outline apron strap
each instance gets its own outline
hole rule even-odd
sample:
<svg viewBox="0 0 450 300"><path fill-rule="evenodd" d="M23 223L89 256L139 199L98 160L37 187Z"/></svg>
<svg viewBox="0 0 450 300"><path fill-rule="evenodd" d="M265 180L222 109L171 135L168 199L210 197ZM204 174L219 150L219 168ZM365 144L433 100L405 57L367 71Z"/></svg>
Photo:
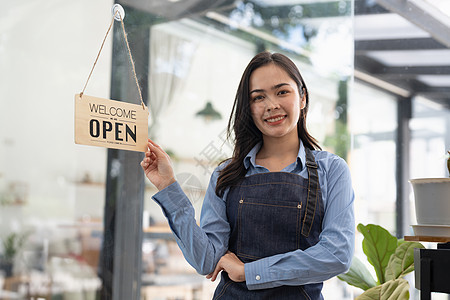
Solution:
<svg viewBox="0 0 450 300"><path fill-rule="evenodd" d="M305 217L304 217L302 229L302 236L308 237L314 220L316 209L318 202L318 198L320 191L319 185L319 181L317 169L318 167L315 161L314 155L313 155L311 150L305 147L306 157L306 164L308 172L308 188L306 210Z"/></svg>

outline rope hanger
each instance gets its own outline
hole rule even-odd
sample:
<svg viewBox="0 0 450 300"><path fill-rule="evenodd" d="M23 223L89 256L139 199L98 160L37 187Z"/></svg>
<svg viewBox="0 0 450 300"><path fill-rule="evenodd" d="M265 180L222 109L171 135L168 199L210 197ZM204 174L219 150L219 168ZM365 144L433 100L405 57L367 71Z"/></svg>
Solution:
<svg viewBox="0 0 450 300"><path fill-rule="evenodd" d="M139 85L136 73L135 68L134 60L133 60L124 24L122 16L119 9L117 9L114 13L112 19L105 36L102 43L99 51L90 72L83 89L81 93L80 94L80 98L82 98L94 69L98 60L102 50L107 37L108 37L110 31L114 22L114 20L117 20L116 16L117 16L121 23L122 30L131 64L132 70L137 87L142 107L145 109L145 105L143 101L141 90Z"/></svg>

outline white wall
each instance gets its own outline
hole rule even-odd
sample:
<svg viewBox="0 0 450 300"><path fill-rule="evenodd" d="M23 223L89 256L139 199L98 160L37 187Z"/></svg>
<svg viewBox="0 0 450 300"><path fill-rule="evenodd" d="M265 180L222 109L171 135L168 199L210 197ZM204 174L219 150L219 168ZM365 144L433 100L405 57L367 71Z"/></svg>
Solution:
<svg viewBox="0 0 450 300"><path fill-rule="evenodd" d="M94 180L104 180L106 164L106 149L74 145L74 94L81 92L111 20L112 0L84 0L72 1L50 0L22 0L3 3L0 12L0 113L0 193L7 191L9 183L24 182L28 187L27 205L14 207L0 207L3 212L13 209L18 215L2 214L0 221L0 227L9 226L8 219L16 219L20 214L24 220L32 218L45 220L73 218L75 202L73 183L79 180L88 170ZM105 45L96 68L86 90L86 94L108 98L110 88L111 42L111 35Z"/></svg>

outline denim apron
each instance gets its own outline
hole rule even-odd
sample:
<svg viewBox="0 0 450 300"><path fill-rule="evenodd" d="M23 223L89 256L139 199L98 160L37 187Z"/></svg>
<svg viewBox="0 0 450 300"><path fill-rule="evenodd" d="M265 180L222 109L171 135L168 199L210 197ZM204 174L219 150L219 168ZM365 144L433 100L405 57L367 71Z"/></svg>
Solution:
<svg viewBox="0 0 450 300"><path fill-rule="evenodd" d="M317 165L311 150L306 149L306 164L308 172L308 180L296 174L285 172L271 172L247 176L238 185L231 187L227 197L227 214L231 229L229 244L229 250L237 255L245 264L259 259L300 249L304 250L316 244L319 239L324 211L317 171ZM221 272L221 280L216 289L213 299L252 299L314 299L323 299L321 292L323 283L312 284L297 286L283 286L259 290L248 290L245 282L236 283L228 278L227 272Z"/></svg>

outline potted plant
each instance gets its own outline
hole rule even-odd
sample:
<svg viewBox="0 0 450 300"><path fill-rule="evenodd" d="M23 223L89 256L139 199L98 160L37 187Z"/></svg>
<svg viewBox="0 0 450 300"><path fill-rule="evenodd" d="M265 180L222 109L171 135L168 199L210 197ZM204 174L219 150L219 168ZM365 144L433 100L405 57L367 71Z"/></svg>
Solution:
<svg viewBox="0 0 450 300"><path fill-rule="evenodd" d="M378 225L370 224L366 225L358 224L357 230L363 234L364 238L362 243L363 251L367 257L368 262L373 266L377 277L376 281L363 263L355 256L352 261L350 269L347 273L338 276L339 279L344 281L353 286L360 288L364 291L356 300L371 300L396 299L398 300L409 299L409 282L402 277L414 270L414 248L425 248L420 242L411 242L398 239L390 234L387 230Z"/></svg>
<svg viewBox="0 0 450 300"><path fill-rule="evenodd" d="M416 217L418 225L414 225L413 227L415 235L436 236L447 234L450 230L450 178L419 178L410 180L413 188L415 201ZM447 159L447 166L450 174L450 155Z"/></svg>
<svg viewBox="0 0 450 300"><path fill-rule="evenodd" d="M0 265L0 269L3 269L6 277L11 277L13 272L14 261L16 257L22 249L26 241L26 240L30 233L29 232L21 233L17 233L13 232L6 236L6 237L3 241L3 254L1 257Z"/></svg>

